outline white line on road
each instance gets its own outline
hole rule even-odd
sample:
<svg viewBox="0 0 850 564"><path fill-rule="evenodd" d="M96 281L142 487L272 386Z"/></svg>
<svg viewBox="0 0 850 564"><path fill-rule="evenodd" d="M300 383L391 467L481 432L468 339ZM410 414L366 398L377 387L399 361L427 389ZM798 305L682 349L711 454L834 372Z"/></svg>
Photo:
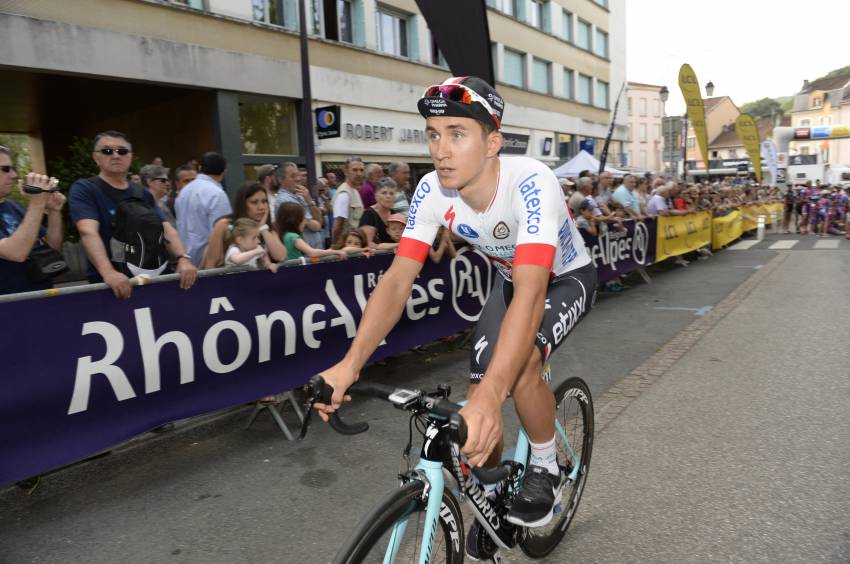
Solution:
<svg viewBox="0 0 850 564"><path fill-rule="evenodd" d="M835 239L823 239L816 241L813 247L815 249L837 249L839 246L839 240Z"/></svg>
<svg viewBox="0 0 850 564"><path fill-rule="evenodd" d="M673 307L657 306L653 309L660 310L689 311L694 312L694 315L701 317L705 315L710 312L713 308L713 306L704 306L700 308L680 307Z"/></svg>
<svg viewBox="0 0 850 564"><path fill-rule="evenodd" d="M784 250L791 249L799 243L799 240L779 240L772 244L769 248L771 250Z"/></svg>
<svg viewBox="0 0 850 564"><path fill-rule="evenodd" d="M755 240L743 240L733 245L728 247L728 250L746 250L752 247L761 241Z"/></svg>

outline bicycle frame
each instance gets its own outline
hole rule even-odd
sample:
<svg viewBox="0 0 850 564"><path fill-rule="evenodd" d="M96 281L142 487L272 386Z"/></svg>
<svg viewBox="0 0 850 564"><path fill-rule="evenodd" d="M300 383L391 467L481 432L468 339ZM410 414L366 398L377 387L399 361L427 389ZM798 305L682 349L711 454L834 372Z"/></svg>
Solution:
<svg viewBox="0 0 850 564"><path fill-rule="evenodd" d="M428 497L424 527L419 557L419 564L429 564L432 554L434 537L438 525L445 485L444 472L449 472L454 477L475 517L493 540L500 548L511 549L517 544L516 526L501 518L476 482L469 475L469 469L459 462L456 447L448 439L447 434L441 429L442 423L431 420L426 431L421 457L415 468L416 478L426 481L425 493ZM407 528L407 517L394 525L383 564L392 564L397 556L398 550ZM523 465L527 462L529 451L529 441L524 429L520 428L512 461ZM574 466L567 479L576 481L581 464L560 423L556 418L556 430L566 445ZM463 523L458 523L459 530L463 528Z"/></svg>

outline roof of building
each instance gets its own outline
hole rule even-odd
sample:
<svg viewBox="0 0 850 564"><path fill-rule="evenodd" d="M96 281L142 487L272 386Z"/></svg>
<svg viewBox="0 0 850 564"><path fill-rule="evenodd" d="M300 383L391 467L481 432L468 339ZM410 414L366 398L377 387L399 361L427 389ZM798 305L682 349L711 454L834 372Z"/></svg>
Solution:
<svg viewBox="0 0 850 564"><path fill-rule="evenodd" d="M832 77L818 79L809 83L800 90L799 94L809 93L813 91L827 91L841 88L850 82L850 72Z"/></svg>
<svg viewBox="0 0 850 564"><path fill-rule="evenodd" d="M726 126L717 137L709 143L709 147L732 147L743 146L737 134L734 124L730 124L727 128ZM757 120L757 124L759 133L759 138L763 140L770 137L774 128L773 119L768 117ZM790 116L783 116L780 122L780 126L790 126Z"/></svg>
<svg viewBox="0 0 850 564"><path fill-rule="evenodd" d="M660 91L662 87L661 85L656 85L638 82L628 81L628 87L655 89Z"/></svg>
<svg viewBox="0 0 850 564"><path fill-rule="evenodd" d="M729 98L728 96L721 96L717 97L704 98L704 103L705 111L708 112L721 103L722 99Z"/></svg>

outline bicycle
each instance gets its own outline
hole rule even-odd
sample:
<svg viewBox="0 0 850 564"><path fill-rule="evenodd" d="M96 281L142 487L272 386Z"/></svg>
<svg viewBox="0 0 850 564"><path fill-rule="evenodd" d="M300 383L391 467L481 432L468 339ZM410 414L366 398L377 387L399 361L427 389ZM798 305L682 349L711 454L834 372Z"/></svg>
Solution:
<svg viewBox="0 0 850 564"><path fill-rule="evenodd" d="M562 539L576 512L586 481L593 445L593 404L588 385L579 378L570 378L555 388L558 456L564 478L561 501L551 522L545 527L530 529L512 524L505 517L518 488L529 457L529 443L524 431L520 428L513 458L492 469L470 469L459 452L466 439L466 425L459 413L462 405L448 400L451 390L446 384L431 392L399 388L371 382L357 382L347 392L389 401L394 407L411 413L408 443L403 454L408 461L408 471L399 475L400 487L391 493L361 521L354 533L336 555L334 564L415 562L426 564L433 562L463 563L465 554L465 529L459 503L466 501L479 524L476 542L479 559L500 562L499 549L511 550L518 545L527 556L540 559L551 553ZM309 426L313 402L329 403L334 390L316 375L305 388L308 395L307 410L299 439L303 439ZM368 422L345 423L336 412L330 416L330 424L337 432L350 435L368 431ZM424 438L419 462L411 470L409 462L414 426ZM488 498L479 484L500 484L495 499ZM456 482L457 489L446 488L446 474Z"/></svg>

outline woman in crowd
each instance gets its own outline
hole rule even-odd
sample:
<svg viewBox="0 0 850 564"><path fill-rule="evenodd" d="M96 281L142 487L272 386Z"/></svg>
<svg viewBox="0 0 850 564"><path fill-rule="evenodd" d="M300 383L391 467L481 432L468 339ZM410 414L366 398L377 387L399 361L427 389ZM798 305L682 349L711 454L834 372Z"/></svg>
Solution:
<svg viewBox="0 0 850 564"><path fill-rule="evenodd" d="M267 227L260 232L261 244L266 249L269 259L276 264L287 259L286 249L276 234L271 231L269 223L269 205L266 191L260 183L253 181L248 181L235 193L233 205L233 214L218 219L214 224L202 264L202 269L216 268L224 264L226 246L225 239L226 234L236 220L243 218L247 218Z"/></svg>
<svg viewBox="0 0 850 564"><path fill-rule="evenodd" d="M376 203L365 210L360 220L360 227L368 237L368 246L373 247L387 243L394 243L387 230L392 209L395 204L397 185L390 177L384 177L376 182L375 195Z"/></svg>
<svg viewBox="0 0 850 564"><path fill-rule="evenodd" d="M284 202L278 209L274 228L277 235L285 247L288 258L292 259L304 257L317 258L325 256L335 256L339 259L346 259L349 252L362 250L356 247L345 247L339 250L329 249L316 249L307 243L302 237L306 224L304 209L301 205L290 202Z"/></svg>

